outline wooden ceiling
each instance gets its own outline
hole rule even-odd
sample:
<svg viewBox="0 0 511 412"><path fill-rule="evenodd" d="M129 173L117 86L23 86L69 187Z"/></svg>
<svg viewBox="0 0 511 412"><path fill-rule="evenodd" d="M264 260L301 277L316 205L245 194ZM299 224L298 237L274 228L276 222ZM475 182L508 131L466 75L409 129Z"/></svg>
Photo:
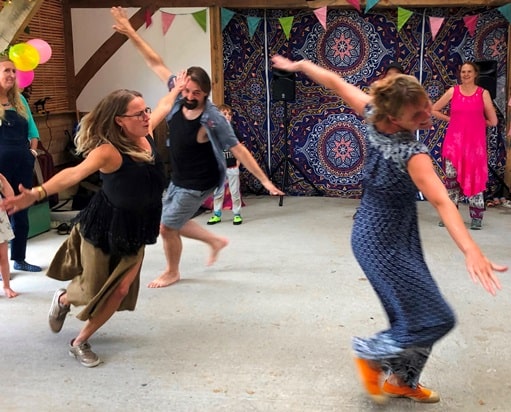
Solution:
<svg viewBox="0 0 511 412"><path fill-rule="evenodd" d="M345 0L246 0L242 1L238 0L155 0L149 1L145 0L68 0L68 6L71 8L102 8L114 6L131 7L142 7L149 6L158 8L165 7L212 7L237 8L270 8L274 9L287 8L315 8L327 6L327 7L354 8ZM375 8L413 7L495 7L508 4L510 0L400 0L380 0ZM361 6L364 10L366 2L361 0Z"/></svg>

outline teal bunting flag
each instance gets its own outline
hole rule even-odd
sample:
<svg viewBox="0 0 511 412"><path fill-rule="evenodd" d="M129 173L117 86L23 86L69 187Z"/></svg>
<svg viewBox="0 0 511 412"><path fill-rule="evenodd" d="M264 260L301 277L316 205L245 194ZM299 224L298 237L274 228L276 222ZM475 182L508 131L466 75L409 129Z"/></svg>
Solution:
<svg viewBox="0 0 511 412"><path fill-rule="evenodd" d="M249 30L249 34L250 38L252 38L254 34L261 19L262 18L249 16L247 18L247 22Z"/></svg>
<svg viewBox="0 0 511 412"><path fill-rule="evenodd" d="M367 0L365 9L365 13L366 13L380 1L378 0Z"/></svg>
<svg viewBox="0 0 511 412"><path fill-rule="evenodd" d="M498 9L503 16L507 19L510 24L511 24L511 4L510 4L499 7Z"/></svg>
<svg viewBox="0 0 511 412"><path fill-rule="evenodd" d="M225 8L221 8L221 17L222 31L223 31L235 14L235 12Z"/></svg>

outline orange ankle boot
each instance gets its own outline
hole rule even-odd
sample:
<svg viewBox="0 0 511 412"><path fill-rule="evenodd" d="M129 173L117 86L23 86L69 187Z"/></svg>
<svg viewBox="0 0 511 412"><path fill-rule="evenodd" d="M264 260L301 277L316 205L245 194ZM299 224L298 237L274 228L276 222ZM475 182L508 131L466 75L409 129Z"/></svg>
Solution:
<svg viewBox="0 0 511 412"><path fill-rule="evenodd" d="M361 358L355 357L355 362L359 375L361 382L370 398L376 403L380 404L384 404L387 399L386 395L382 390L380 382L382 372L380 368L375 368L371 363L371 361Z"/></svg>
<svg viewBox="0 0 511 412"><path fill-rule="evenodd" d="M391 397L395 397L408 398L420 403L434 403L439 402L440 398L436 392L424 387L419 384L416 389L414 389L408 386L397 386L385 381L383 385L382 391Z"/></svg>

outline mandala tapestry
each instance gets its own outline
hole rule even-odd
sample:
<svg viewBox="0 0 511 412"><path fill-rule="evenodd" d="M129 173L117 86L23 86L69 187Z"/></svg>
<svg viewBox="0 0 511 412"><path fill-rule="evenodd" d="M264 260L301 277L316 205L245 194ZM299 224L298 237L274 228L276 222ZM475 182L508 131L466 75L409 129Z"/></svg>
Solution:
<svg viewBox="0 0 511 412"><path fill-rule="evenodd" d="M488 129L488 145L490 169L488 192L496 191L501 185L505 164L505 81L507 62L507 22L497 9L416 9L399 33L396 26L397 12L393 10L364 14L349 10L328 9L326 31L311 10L255 10L239 9L223 31L225 94L225 102L233 107L234 114L233 125L239 137L276 184L280 185L290 195L318 195L356 198L360 196L365 150L365 124L339 97L299 73L294 78L294 100L272 96L273 73L270 62L271 55L278 53L293 59L308 59L339 74L349 82L367 90L371 83L382 76L386 65L398 61L409 74L416 76L423 84L433 102L457 81L457 73L462 61L496 60L498 65L496 106L500 121L498 127ZM428 146L439 176L443 178L440 151L447 124L435 120L432 130L419 132L416 136ZM246 171L242 171L242 191L262 193L261 185ZM463 16L479 14L475 36L470 36L463 22ZM428 21L429 15L446 19L433 41ZM292 29L288 41L282 30L279 18L294 16ZM260 19L257 29L251 37L247 23L252 16Z"/></svg>

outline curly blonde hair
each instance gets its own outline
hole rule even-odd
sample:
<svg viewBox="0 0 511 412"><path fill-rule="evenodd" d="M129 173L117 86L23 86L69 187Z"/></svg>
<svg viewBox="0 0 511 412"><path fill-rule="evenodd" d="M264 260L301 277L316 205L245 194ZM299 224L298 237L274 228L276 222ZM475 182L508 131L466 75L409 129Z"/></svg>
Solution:
<svg viewBox="0 0 511 412"><path fill-rule="evenodd" d="M414 106L428 97L426 92L417 79L413 76L401 74L396 75L384 78L373 83L370 90L370 94L373 99L374 112L370 121L374 123L384 120L390 116L399 118L405 106Z"/></svg>

